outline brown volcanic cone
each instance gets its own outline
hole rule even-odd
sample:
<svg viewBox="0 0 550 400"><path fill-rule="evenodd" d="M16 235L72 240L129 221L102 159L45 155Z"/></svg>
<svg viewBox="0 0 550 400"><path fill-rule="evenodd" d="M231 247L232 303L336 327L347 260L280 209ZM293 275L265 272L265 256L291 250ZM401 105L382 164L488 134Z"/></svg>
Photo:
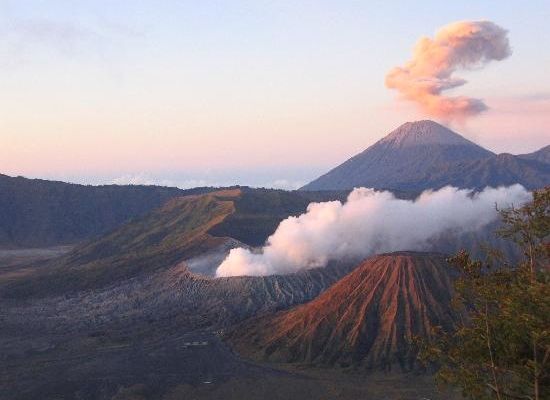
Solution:
<svg viewBox="0 0 550 400"><path fill-rule="evenodd" d="M363 262L354 270L313 301L290 310L248 321L232 332L229 337L239 351L252 356L279 362L293 362L388 369L397 364L405 370L413 369L415 356L410 344L413 337L417 335L428 336L433 326L449 327L454 317L450 306L452 286L449 267L442 255L430 253L400 252L372 257Z"/></svg>

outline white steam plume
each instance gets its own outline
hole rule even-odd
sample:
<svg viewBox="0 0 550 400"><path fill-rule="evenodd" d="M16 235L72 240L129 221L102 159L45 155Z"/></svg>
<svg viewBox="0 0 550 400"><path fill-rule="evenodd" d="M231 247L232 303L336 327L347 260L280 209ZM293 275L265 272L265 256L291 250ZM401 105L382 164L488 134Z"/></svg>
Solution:
<svg viewBox="0 0 550 400"><path fill-rule="evenodd" d="M315 267L323 267L331 260L362 257L377 253L404 250L425 250L430 240L448 232L461 233L477 231L496 219L498 214L494 206L504 207L523 204L531 199L531 195L520 184L508 187L488 188L475 194L468 190L446 187L436 191L425 191L415 201L397 199L391 192L362 188L355 189L344 204L338 201L310 204L305 213L297 217L290 217L281 222L273 235L269 237L265 246L257 253L241 248L232 249L227 257L216 270L216 276L257 275L284 274Z"/></svg>

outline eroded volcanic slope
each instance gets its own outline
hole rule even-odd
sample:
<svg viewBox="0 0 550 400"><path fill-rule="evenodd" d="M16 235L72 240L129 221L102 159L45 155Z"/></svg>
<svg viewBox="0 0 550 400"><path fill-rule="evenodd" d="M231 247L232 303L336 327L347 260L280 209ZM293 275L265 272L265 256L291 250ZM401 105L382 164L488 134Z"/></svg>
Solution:
<svg viewBox="0 0 550 400"><path fill-rule="evenodd" d="M397 364L406 371L414 367L414 353L410 343L415 335L428 337L433 326L449 327L454 317L450 305L452 286L450 268L442 255L430 253L400 252L376 256L365 261L313 301L289 310L247 321L229 334L229 339L240 352L253 357L276 362L291 362L358 367L368 369L388 369Z"/></svg>

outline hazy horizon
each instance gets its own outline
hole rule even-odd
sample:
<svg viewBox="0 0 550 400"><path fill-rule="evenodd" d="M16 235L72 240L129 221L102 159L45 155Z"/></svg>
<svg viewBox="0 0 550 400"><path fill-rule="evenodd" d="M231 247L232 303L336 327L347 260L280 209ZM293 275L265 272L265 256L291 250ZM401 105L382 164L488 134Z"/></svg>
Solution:
<svg viewBox="0 0 550 400"><path fill-rule="evenodd" d="M549 2L482 4L463 5L424 1L406 13L407 2L338 2L201 2L137 2L1 1L0 8L1 95L0 173L89 184L121 183L154 184L183 187L237 184L295 189L374 143L404 122L427 118L434 119L384 86L385 76L395 67L406 65L417 42L423 37L431 38L443 27L456 21L490 21L505 30L512 52L481 68L457 72L455 77L469 81L462 87L450 80L451 95L478 98L489 108L476 116L447 124L455 131L493 152L528 153L547 145L550 129L550 85L541 66L550 64L550 56L540 45L550 41Z"/></svg>

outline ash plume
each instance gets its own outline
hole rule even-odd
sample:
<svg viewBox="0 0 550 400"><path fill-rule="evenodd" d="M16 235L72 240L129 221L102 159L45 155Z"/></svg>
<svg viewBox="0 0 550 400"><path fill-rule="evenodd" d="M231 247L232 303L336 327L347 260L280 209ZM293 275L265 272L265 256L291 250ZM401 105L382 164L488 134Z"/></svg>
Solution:
<svg viewBox="0 0 550 400"><path fill-rule="evenodd" d="M480 99L463 96L450 97L442 94L446 91L467 84L466 80L452 76L457 69L476 69L482 67L491 61L499 61L508 57L511 52L506 30L490 21L460 21L445 26L438 31L433 39L428 37L422 37L415 45L412 58L402 67L396 67L389 71L385 80L386 87L398 90L404 99L417 103L426 114L449 121L454 119L463 120L468 117L482 112L488 109L487 105Z"/></svg>
<svg viewBox="0 0 550 400"><path fill-rule="evenodd" d="M397 199L391 192L362 188L355 188L344 204L338 201L311 203L305 213L296 217L290 217L281 222L273 235L269 237L264 247L258 253L242 248L234 248L216 270L216 276L257 275L283 274L316 267L324 267L331 260L364 257L377 253L404 250L425 250L431 240L449 232L458 234L477 231L498 218L495 206L504 207L522 204L530 200L531 196L520 184L508 187L488 188L476 194L469 190L446 187L439 190L423 192L415 201Z"/></svg>

